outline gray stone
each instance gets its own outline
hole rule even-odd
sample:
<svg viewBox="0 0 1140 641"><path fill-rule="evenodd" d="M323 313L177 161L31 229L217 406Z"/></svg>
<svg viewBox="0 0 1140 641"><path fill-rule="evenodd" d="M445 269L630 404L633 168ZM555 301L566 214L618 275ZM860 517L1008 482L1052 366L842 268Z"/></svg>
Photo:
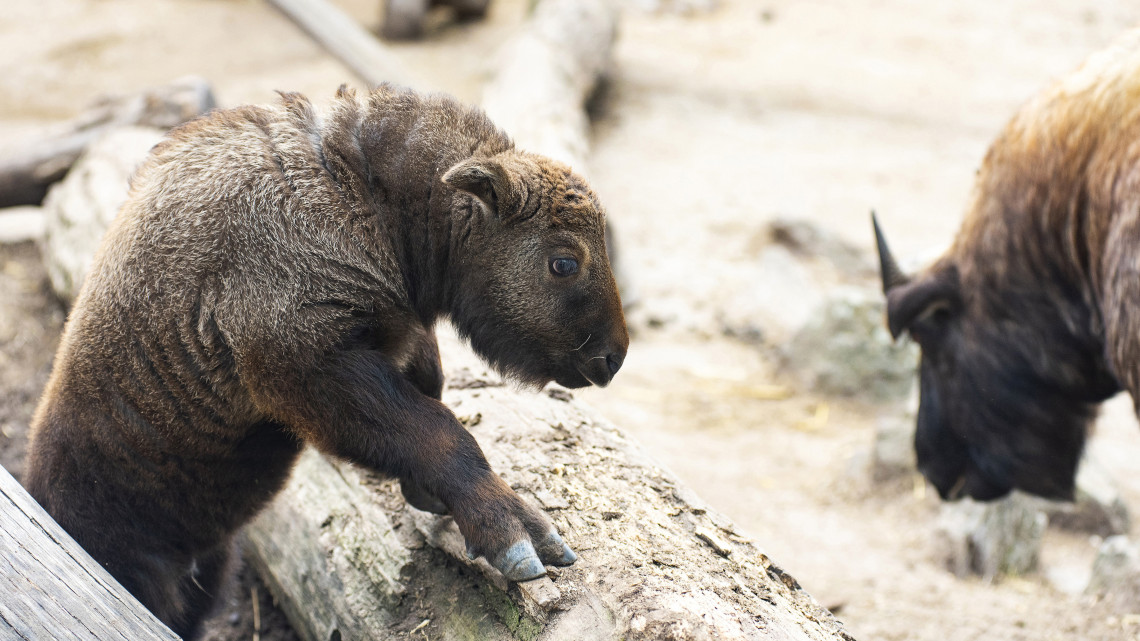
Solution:
<svg viewBox="0 0 1140 641"><path fill-rule="evenodd" d="M768 224L768 234L773 243L786 247L798 256L821 260L835 269L846 279L854 279L878 280L879 276L877 263L872 256L839 236L811 221L792 218L777 218Z"/></svg>
<svg viewBox="0 0 1140 641"><path fill-rule="evenodd" d="M721 0L629 0L629 4L635 8L648 13L663 14L673 14L687 16L691 16L709 13L717 9L721 4Z"/></svg>
<svg viewBox="0 0 1140 641"><path fill-rule="evenodd" d="M806 385L818 392L843 396L858 396L877 401L905 399L915 384L918 355L917 347L908 340L894 342L885 326L883 297L879 293L848 289L841 289L815 309L807 323L794 336L784 355L784 365Z"/></svg>
<svg viewBox="0 0 1140 641"><path fill-rule="evenodd" d="M75 299L104 233L127 197L129 180L152 148L163 136L163 130L149 127L123 127L112 130L89 146L64 179L52 187L44 201L45 233L42 246L44 259L53 290L64 302L71 304Z"/></svg>
<svg viewBox="0 0 1140 641"><path fill-rule="evenodd" d="M1108 472L1097 460L1086 454L1080 465L1076 479L1076 491L1075 502L1046 502L1050 524L1064 529L1100 535L1104 537L1127 533L1130 528L1130 513L1117 485Z"/></svg>
<svg viewBox="0 0 1140 641"><path fill-rule="evenodd" d="M959 577L977 574L989 579L1004 575L1022 575L1035 570L1038 565L1042 539L1048 520L1038 501L1024 494L1015 492L1004 499L986 503L975 502L969 499L943 505L937 532L941 554L948 568Z"/></svg>
<svg viewBox="0 0 1140 641"><path fill-rule="evenodd" d="M1106 538L1099 548L1085 593L1102 597L1112 602L1119 611L1130 612L1140 610L1140 547L1125 536L1119 535Z"/></svg>
<svg viewBox="0 0 1140 641"><path fill-rule="evenodd" d="M885 483L901 477L916 474L916 456L914 447L915 419L914 415L907 413L879 417L877 421L871 461L871 478L874 483Z"/></svg>
<svg viewBox="0 0 1140 641"><path fill-rule="evenodd" d="M823 286L805 262L781 245L768 245L760 252L755 261L755 270L761 277L748 282L718 314L717 321L723 334L750 342L784 345L809 322L819 306L826 301Z"/></svg>
<svg viewBox="0 0 1140 641"><path fill-rule="evenodd" d="M43 237L45 230L45 218L42 208L37 206L20 206L0 209L0 244L10 244L22 242L29 240L39 240Z"/></svg>

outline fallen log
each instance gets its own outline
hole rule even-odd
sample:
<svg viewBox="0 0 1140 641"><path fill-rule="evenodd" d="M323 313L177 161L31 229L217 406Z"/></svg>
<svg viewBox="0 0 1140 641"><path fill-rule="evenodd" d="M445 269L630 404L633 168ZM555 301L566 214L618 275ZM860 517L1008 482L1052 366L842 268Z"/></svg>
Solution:
<svg viewBox="0 0 1140 641"><path fill-rule="evenodd" d="M410 77L397 57L385 48L381 42L340 9L326 0L270 0L271 4L288 17L313 39L361 79L371 88L386 82L410 85Z"/></svg>
<svg viewBox="0 0 1140 641"><path fill-rule="evenodd" d="M166 85L127 95L105 97L74 119L48 131L8 145L0 153L0 208L40 204L50 185L63 177L89 144L111 129L129 125L149 126L167 129L199 116L216 105L209 85L202 78L188 77Z"/></svg>
<svg viewBox="0 0 1140 641"><path fill-rule="evenodd" d="M95 255L103 235L126 200L129 180L148 155L151 148L162 140L165 132L160 128L125 126L104 132L98 139L90 143L64 179L52 186L43 203L44 229L40 244L52 289L63 303L69 306L73 303Z"/></svg>
<svg viewBox="0 0 1140 641"><path fill-rule="evenodd" d="M37 504L5 469L0 466L0 596L0 639L24 640L95 641L109 640L136 641L156 640L177 641L177 637L122 587L93 559Z"/></svg>
<svg viewBox="0 0 1140 641"><path fill-rule="evenodd" d="M520 148L561 160L583 175L588 175L589 121L585 107L612 64L612 52L617 32L619 12L614 0L544 0L539 2L522 30L502 47L495 72L483 91L482 106L494 122L510 134ZM618 251L617 233L611 218L606 219L606 238L609 257L626 309L637 303L637 295L622 253Z"/></svg>
<svg viewBox="0 0 1140 641"><path fill-rule="evenodd" d="M589 122L584 106L611 62L611 55L617 29L618 10L613 0L541 0L519 33L503 46L495 73L484 88L482 106L494 122L510 134L521 148L563 161L585 175L589 146Z"/></svg>
<svg viewBox="0 0 1140 641"><path fill-rule="evenodd" d="M253 561L301 636L311 641L338 639L403 639L418 631L433 639L644 640L747 639L851 639L842 626L725 517L713 510L618 429L555 388L539 394L508 388L453 337L442 338L449 383L443 398L478 441L492 465L518 493L542 507L580 557L577 563L534 581L509 585L484 560L468 561L459 532L450 518L432 515L407 506L395 483L307 451L282 495L247 530Z"/></svg>

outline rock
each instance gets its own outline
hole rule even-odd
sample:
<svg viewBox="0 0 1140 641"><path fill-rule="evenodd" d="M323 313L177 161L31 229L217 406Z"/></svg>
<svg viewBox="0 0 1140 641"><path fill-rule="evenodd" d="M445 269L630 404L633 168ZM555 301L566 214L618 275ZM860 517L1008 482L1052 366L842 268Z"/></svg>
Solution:
<svg viewBox="0 0 1140 641"><path fill-rule="evenodd" d="M632 0L631 4L636 8L647 13L664 14L672 14L690 16L709 13L718 9L721 4L720 0Z"/></svg>
<svg viewBox="0 0 1140 641"><path fill-rule="evenodd" d="M1112 602L1118 611L1133 612L1140 610L1140 547L1123 535L1117 535L1105 539L1099 548L1085 594L1101 596Z"/></svg>
<svg viewBox="0 0 1140 641"><path fill-rule="evenodd" d="M876 401L899 400L906 398L915 384L918 349L910 340L893 342L884 322L884 305L881 294L858 290L840 289L816 309L802 329L796 333L784 354L783 365L806 385L818 392L843 396L859 396Z"/></svg>
<svg viewBox="0 0 1140 641"><path fill-rule="evenodd" d="M876 281L879 277L877 264L870 255L844 240L810 221L791 218L777 218L768 225L769 241L787 248L798 256L809 257L825 261L847 278L858 278Z"/></svg>
<svg viewBox="0 0 1140 641"><path fill-rule="evenodd" d="M456 19L462 21L483 18L491 0L387 0L384 4L384 12L380 29L380 36L392 40L406 40L419 38L424 35L430 9L434 6L444 5L453 9Z"/></svg>
<svg viewBox="0 0 1140 641"><path fill-rule="evenodd" d="M969 499L943 505L937 532L942 555L948 568L960 578L976 573L990 580L1002 575L1022 575L1037 569L1042 539L1048 520L1037 499L1016 492L1003 499L982 504Z"/></svg>
<svg viewBox="0 0 1140 641"><path fill-rule="evenodd" d="M917 463L914 445L919 398L917 386L913 386L903 408L896 410L897 404L891 404L889 413L880 415L876 423L873 443L869 456L869 468L871 483L878 484L887 483L903 477L911 476L917 473Z"/></svg>
<svg viewBox="0 0 1140 641"><path fill-rule="evenodd" d="M164 133L162 129L132 126L113 129L91 144L62 181L51 188L44 202L45 232L43 243L43 255L53 290L67 305L74 301L103 235L127 197L129 179Z"/></svg>
<svg viewBox="0 0 1140 641"><path fill-rule="evenodd" d="M40 240L45 232L45 220L42 208L38 206L20 206L0 209L0 244L12 244L32 240Z"/></svg>
<svg viewBox="0 0 1140 641"><path fill-rule="evenodd" d="M824 289L806 264L785 247L778 245L768 245L760 252L756 260L756 271L761 275L733 297L733 302L721 311L717 319L722 334L752 342L765 342L775 345L785 344L811 319L812 315L825 300Z"/></svg>
<svg viewBox="0 0 1140 641"><path fill-rule="evenodd" d="M1127 533L1130 528L1130 513L1117 485L1104 467L1095 459L1086 453L1077 472L1075 502L1046 502L1050 523L1063 529L1094 534L1104 537Z"/></svg>
<svg viewBox="0 0 1140 641"><path fill-rule="evenodd" d="M1067 557L1050 561L1042 568L1045 579L1051 587L1061 593L1078 598L1085 590L1088 585L1091 571L1091 565L1087 563L1087 559Z"/></svg>
<svg viewBox="0 0 1140 641"><path fill-rule="evenodd" d="M872 483L885 483L904 476L916 474L916 456L914 447L915 419L913 413L880 417L876 424L875 437L872 452L870 470Z"/></svg>

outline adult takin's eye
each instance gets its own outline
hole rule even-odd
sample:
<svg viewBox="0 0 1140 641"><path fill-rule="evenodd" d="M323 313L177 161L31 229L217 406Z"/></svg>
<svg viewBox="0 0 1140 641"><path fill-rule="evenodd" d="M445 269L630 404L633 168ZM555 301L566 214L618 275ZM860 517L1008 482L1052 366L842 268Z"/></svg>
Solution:
<svg viewBox="0 0 1140 641"><path fill-rule="evenodd" d="M553 258L550 263L550 269L553 274L560 277L567 277L576 273L578 269L578 261L572 258Z"/></svg>

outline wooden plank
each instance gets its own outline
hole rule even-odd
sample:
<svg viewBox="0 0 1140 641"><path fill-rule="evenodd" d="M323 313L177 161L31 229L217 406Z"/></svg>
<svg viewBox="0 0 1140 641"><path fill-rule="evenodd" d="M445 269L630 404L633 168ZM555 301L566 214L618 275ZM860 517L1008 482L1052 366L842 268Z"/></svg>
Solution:
<svg viewBox="0 0 1140 641"><path fill-rule="evenodd" d="M372 87L388 82L410 86L411 76L403 69L403 64L370 33L349 16L327 0L270 0L271 4L288 17L350 70Z"/></svg>
<svg viewBox="0 0 1140 641"><path fill-rule="evenodd" d="M120 585L65 532L27 493L7 471L0 467L0 639L80 641L100 640L117 641L178 640L177 636L149 612Z"/></svg>

